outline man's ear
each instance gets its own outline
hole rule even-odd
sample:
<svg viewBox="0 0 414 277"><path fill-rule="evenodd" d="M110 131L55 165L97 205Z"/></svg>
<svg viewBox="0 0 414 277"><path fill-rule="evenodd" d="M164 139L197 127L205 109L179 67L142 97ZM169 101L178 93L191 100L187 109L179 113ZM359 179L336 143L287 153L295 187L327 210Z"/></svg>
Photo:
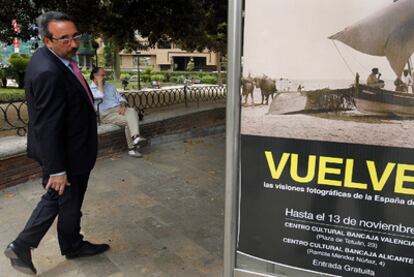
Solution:
<svg viewBox="0 0 414 277"><path fill-rule="evenodd" d="M51 39L45 36L42 38L43 43L48 47L50 48L51 45L50 45L52 41L51 40Z"/></svg>

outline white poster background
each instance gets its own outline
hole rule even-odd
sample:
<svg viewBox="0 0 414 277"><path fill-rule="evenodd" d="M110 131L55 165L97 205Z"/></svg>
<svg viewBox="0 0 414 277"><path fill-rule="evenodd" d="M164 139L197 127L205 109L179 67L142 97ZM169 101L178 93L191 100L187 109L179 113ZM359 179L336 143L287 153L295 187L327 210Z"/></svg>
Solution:
<svg viewBox="0 0 414 277"><path fill-rule="evenodd" d="M245 12L243 58L243 76L265 74L273 78L281 78L315 80L330 80L353 79L354 77L342 60L340 55L331 41L328 37L342 30L346 27L388 5L392 4L392 0L254 0L246 0ZM341 53L349 64L354 73L359 72L364 81L373 67L379 67L384 79L394 80L395 76L385 58L365 55L358 52L336 41L336 43Z"/></svg>

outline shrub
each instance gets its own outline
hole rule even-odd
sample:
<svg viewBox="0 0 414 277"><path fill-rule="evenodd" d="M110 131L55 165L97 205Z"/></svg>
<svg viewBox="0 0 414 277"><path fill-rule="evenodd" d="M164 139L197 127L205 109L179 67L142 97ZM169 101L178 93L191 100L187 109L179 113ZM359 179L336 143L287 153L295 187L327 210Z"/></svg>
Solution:
<svg viewBox="0 0 414 277"><path fill-rule="evenodd" d="M25 54L15 53L10 56L9 61L10 64L14 72L15 72L17 76L17 80L19 87L19 88L23 88L24 84L24 77L27 66L30 60L30 57Z"/></svg>
<svg viewBox="0 0 414 277"><path fill-rule="evenodd" d="M145 74L151 74L152 70L152 68L145 68L144 71Z"/></svg>
<svg viewBox="0 0 414 277"><path fill-rule="evenodd" d="M24 72L30 60L30 58L29 56L25 54L14 53L10 56L9 61L14 70L18 72Z"/></svg>
<svg viewBox="0 0 414 277"><path fill-rule="evenodd" d="M154 74L150 77L151 81L156 81L163 82L165 78L164 75L160 74Z"/></svg>
<svg viewBox="0 0 414 277"><path fill-rule="evenodd" d="M86 80L88 81L90 80L90 76L91 70L90 70L87 68L83 67L81 71Z"/></svg>
<svg viewBox="0 0 414 277"><path fill-rule="evenodd" d="M166 71L168 72L163 72L165 78L165 82L170 82L171 77L172 75L171 71Z"/></svg>
<svg viewBox="0 0 414 277"><path fill-rule="evenodd" d="M150 82L151 80L151 75L149 74L143 74L142 77L141 76L143 82Z"/></svg>
<svg viewBox="0 0 414 277"><path fill-rule="evenodd" d="M122 71L119 73L124 74L129 74L130 76L138 74L137 73L137 71ZM107 72L108 74L108 71Z"/></svg>
<svg viewBox="0 0 414 277"><path fill-rule="evenodd" d="M217 81L217 75L218 74L207 71L166 71L154 72L154 71L150 74L153 75L160 74L164 75L164 82L179 83L183 83L185 79L192 80L195 82L199 80L204 83L209 82L209 84L215 84L218 82L214 82L213 79L214 77ZM221 74L223 81L224 82L225 82L226 76L226 72L222 72ZM206 81L202 81L205 76L210 76L206 78ZM145 80L150 80L151 78L147 79Z"/></svg>
<svg viewBox="0 0 414 277"><path fill-rule="evenodd" d="M131 77L132 76L128 73L121 73L120 78L122 80L129 80Z"/></svg>
<svg viewBox="0 0 414 277"><path fill-rule="evenodd" d="M180 75L176 77L177 79L177 83L179 84L183 84L186 79L187 78L183 75Z"/></svg>
<svg viewBox="0 0 414 277"><path fill-rule="evenodd" d="M213 75L206 75L201 78L202 83L207 84L217 84L217 76Z"/></svg>
<svg viewBox="0 0 414 277"><path fill-rule="evenodd" d="M114 74L112 70L106 70L106 79L109 80L113 80L114 76Z"/></svg>

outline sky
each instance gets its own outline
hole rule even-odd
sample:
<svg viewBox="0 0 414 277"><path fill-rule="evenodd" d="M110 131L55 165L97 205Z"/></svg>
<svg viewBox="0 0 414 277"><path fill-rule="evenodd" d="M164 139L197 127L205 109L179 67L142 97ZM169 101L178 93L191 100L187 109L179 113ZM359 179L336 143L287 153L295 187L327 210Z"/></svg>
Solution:
<svg viewBox="0 0 414 277"><path fill-rule="evenodd" d="M327 38L359 20L364 18L378 10L392 4L393 0L246 0L243 58L243 76L265 74L273 78L306 79L334 80L347 79L353 79L355 73L359 72L363 79L367 77L373 67L378 67L384 79L396 79L385 57L375 57L360 53L338 41L334 42L349 65L351 70L345 64L332 41Z"/></svg>

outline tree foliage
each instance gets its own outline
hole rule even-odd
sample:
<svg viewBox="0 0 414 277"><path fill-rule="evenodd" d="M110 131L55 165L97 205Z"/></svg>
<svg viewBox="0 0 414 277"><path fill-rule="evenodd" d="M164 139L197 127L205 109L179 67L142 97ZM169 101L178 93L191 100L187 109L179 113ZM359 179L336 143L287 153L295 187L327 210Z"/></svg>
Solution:
<svg viewBox="0 0 414 277"><path fill-rule="evenodd" d="M106 43L103 50L104 60L104 66L107 67L111 67L113 65L114 61L113 52L114 52L112 46L110 42L109 42L107 43Z"/></svg>
<svg viewBox="0 0 414 277"><path fill-rule="evenodd" d="M110 40L119 46L127 45L134 49L137 45L135 38L137 31L143 36L148 38L151 45L166 39L181 43L184 49L193 50L207 48L211 50L225 53L227 21L227 0L176 0L172 1L162 0L70 0L63 1L59 0L0 0L0 40L10 43L16 35L11 26L12 19L16 19L20 26L20 31L17 36L26 41L37 32L32 27L36 17L44 11L56 10L68 13L75 18L81 31L104 36L105 39Z"/></svg>
<svg viewBox="0 0 414 277"><path fill-rule="evenodd" d="M0 41L4 42L8 44L12 44L15 36L23 40L27 41L32 37L36 35L37 31L33 27L34 19L38 15L38 11L35 6L31 1L23 0L0 0ZM17 19L19 24L19 31L17 35L13 28L12 23L12 19Z"/></svg>
<svg viewBox="0 0 414 277"><path fill-rule="evenodd" d="M103 37L106 42L111 42L115 54L124 48L137 49L140 43L135 39L137 34L147 37L151 47L159 42L174 42L178 44L184 49L191 51L208 49L217 53L217 58L219 81L221 85L220 62L221 58L226 52L227 24L227 0L177 0L171 1L163 0L75 0L0 0L0 36L0 40L9 44L13 43L13 38L17 37L26 41L37 34L34 27L35 19L44 11L54 10L64 12L72 16L75 20L81 32ZM12 19L16 19L19 24L20 31L16 34L11 25ZM117 55L114 60L114 69L119 71L119 58ZM116 72L117 77L120 72Z"/></svg>

